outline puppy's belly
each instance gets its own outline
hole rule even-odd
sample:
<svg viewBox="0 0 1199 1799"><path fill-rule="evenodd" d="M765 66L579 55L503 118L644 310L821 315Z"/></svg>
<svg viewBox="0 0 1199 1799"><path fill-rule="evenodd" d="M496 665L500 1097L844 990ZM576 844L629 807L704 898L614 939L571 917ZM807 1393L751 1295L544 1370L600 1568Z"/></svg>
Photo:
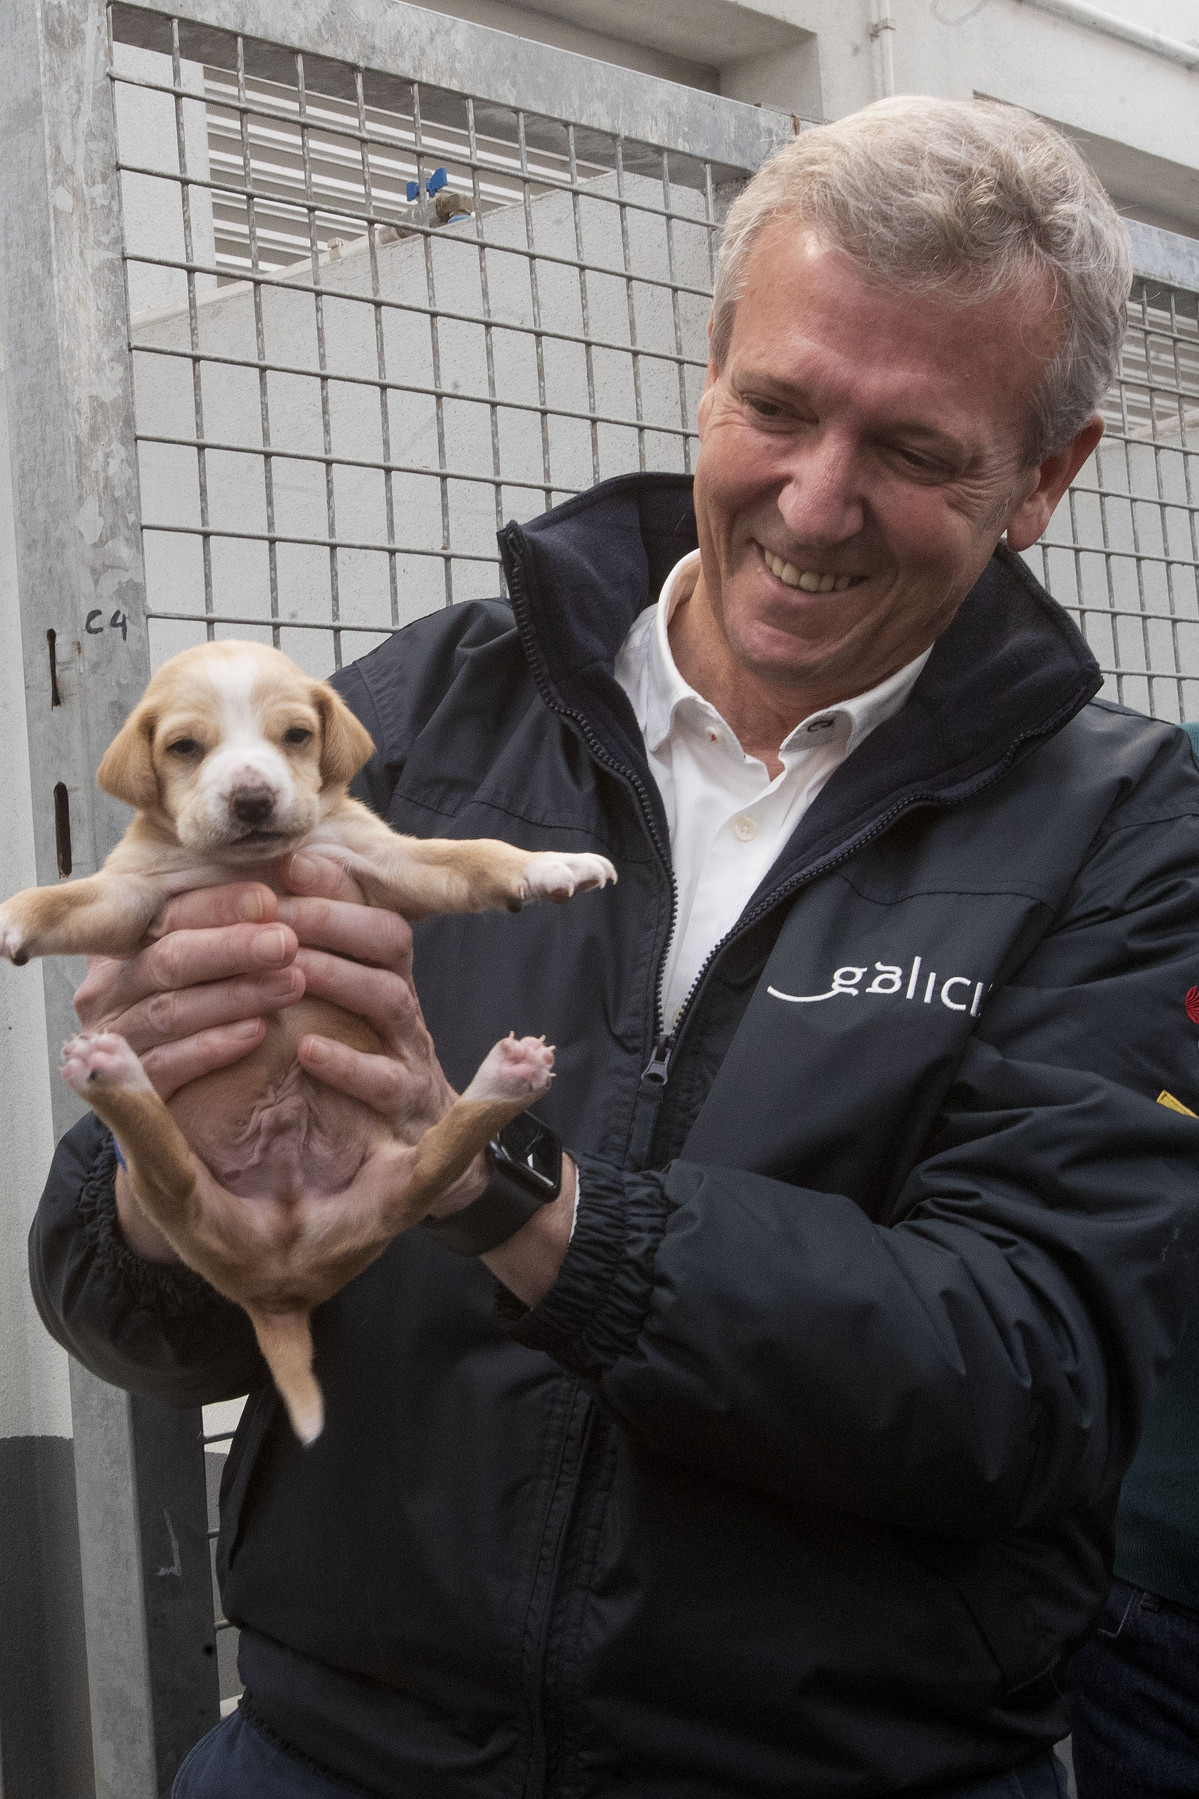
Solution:
<svg viewBox="0 0 1199 1799"><path fill-rule="evenodd" d="M244 1059L180 1088L167 1105L195 1154L230 1192L242 1196L328 1195L340 1191L352 1181L374 1144L389 1131L383 1119L364 1104L308 1077L296 1060L296 1045L308 1031L339 1040L367 1053L379 1053L383 1046L365 1021L325 1001L307 998L268 1019L265 1040Z"/></svg>

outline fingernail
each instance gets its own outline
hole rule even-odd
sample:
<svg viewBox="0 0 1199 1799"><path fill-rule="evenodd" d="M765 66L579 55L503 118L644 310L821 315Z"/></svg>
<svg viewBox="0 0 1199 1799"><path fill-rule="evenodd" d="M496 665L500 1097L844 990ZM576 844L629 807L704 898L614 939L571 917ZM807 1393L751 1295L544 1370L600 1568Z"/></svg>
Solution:
<svg viewBox="0 0 1199 1799"><path fill-rule="evenodd" d="M257 933L252 942L252 949L255 959L261 963L276 966L283 963L287 954L287 940L284 931L276 926Z"/></svg>
<svg viewBox="0 0 1199 1799"><path fill-rule="evenodd" d="M319 871L314 859L301 853L296 853L291 856L288 866L288 882L294 886L307 887L315 884Z"/></svg>
<svg viewBox="0 0 1199 1799"><path fill-rule="evenodd" d="M252 889L242 895L238 904L238 917L247 922L260 922L265 914L264 897L260 890Z"/></svg>
<svg viewBox="0 0 1199 1799"><path fill-rule="evenodd" d="M232 1036L237 1040L247 1040L257 1037L262 1021L256 1018L240 1021L228 1027Z"/></svg>
<svg viewBox="0 0 1199 1799"><path fill-rule="evenodd" d="M306 1040L305 1048L306 1054L305 1059L310 1063L321 1065L327 1063L330 1059L331 1053L328 1044L319 1038L311 1037Z"/></svg>

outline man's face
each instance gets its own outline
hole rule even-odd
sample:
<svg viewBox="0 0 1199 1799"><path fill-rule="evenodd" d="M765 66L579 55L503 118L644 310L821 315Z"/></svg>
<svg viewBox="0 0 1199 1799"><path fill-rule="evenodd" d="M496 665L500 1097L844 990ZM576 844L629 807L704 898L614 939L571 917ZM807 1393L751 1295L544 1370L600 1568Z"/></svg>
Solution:
<svg viewBox="0 0 1199 1799"><path fill-rule="evenodd" d="M701 446L695 484L704 598L729 665L775 689L821 690L820 705L867 689L917 655L943 630L981 573L1006 525L1026 527L1043 479L1025 455L1038 383L1057 342L1058 324L1040 292L1029 286L976 305L955 307L866 283L850 258L782 221L767 227L752 246L724 370L711 367L699 410Z"/></svg>

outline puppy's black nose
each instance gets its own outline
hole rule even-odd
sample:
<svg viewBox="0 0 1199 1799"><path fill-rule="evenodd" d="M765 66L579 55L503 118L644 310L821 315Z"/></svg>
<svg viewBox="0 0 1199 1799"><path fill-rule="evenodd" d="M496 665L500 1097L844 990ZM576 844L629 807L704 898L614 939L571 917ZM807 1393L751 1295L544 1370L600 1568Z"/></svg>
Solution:
<svg viewBox="0 0 1199 1799"><path fill-rule="evenodd" d="M231 793L229 801L230 811L237 820L252 827L264 824L269 818L273 809L275 798L274 792L266 786L247 786L236 789Z"/></svg>

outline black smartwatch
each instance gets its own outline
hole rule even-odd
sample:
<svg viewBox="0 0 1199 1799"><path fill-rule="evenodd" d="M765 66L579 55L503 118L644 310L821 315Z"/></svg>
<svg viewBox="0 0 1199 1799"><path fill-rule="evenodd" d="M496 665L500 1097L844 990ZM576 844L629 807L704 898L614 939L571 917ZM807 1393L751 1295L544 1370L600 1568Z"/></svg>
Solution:
<svg viewBox="0 0 1199 1799"><path fill-rule="evenodd" d="M492 1176L484 1192L463 1210L444 1218L428 1217L421 1223L446 1247L462 1256L477 1256L498 1246L516 1233L537 1211L560 1196L563 1152L561 1142L551 1130L527 1112L513 1120L489 1143L486 1153Z"/></svg>

